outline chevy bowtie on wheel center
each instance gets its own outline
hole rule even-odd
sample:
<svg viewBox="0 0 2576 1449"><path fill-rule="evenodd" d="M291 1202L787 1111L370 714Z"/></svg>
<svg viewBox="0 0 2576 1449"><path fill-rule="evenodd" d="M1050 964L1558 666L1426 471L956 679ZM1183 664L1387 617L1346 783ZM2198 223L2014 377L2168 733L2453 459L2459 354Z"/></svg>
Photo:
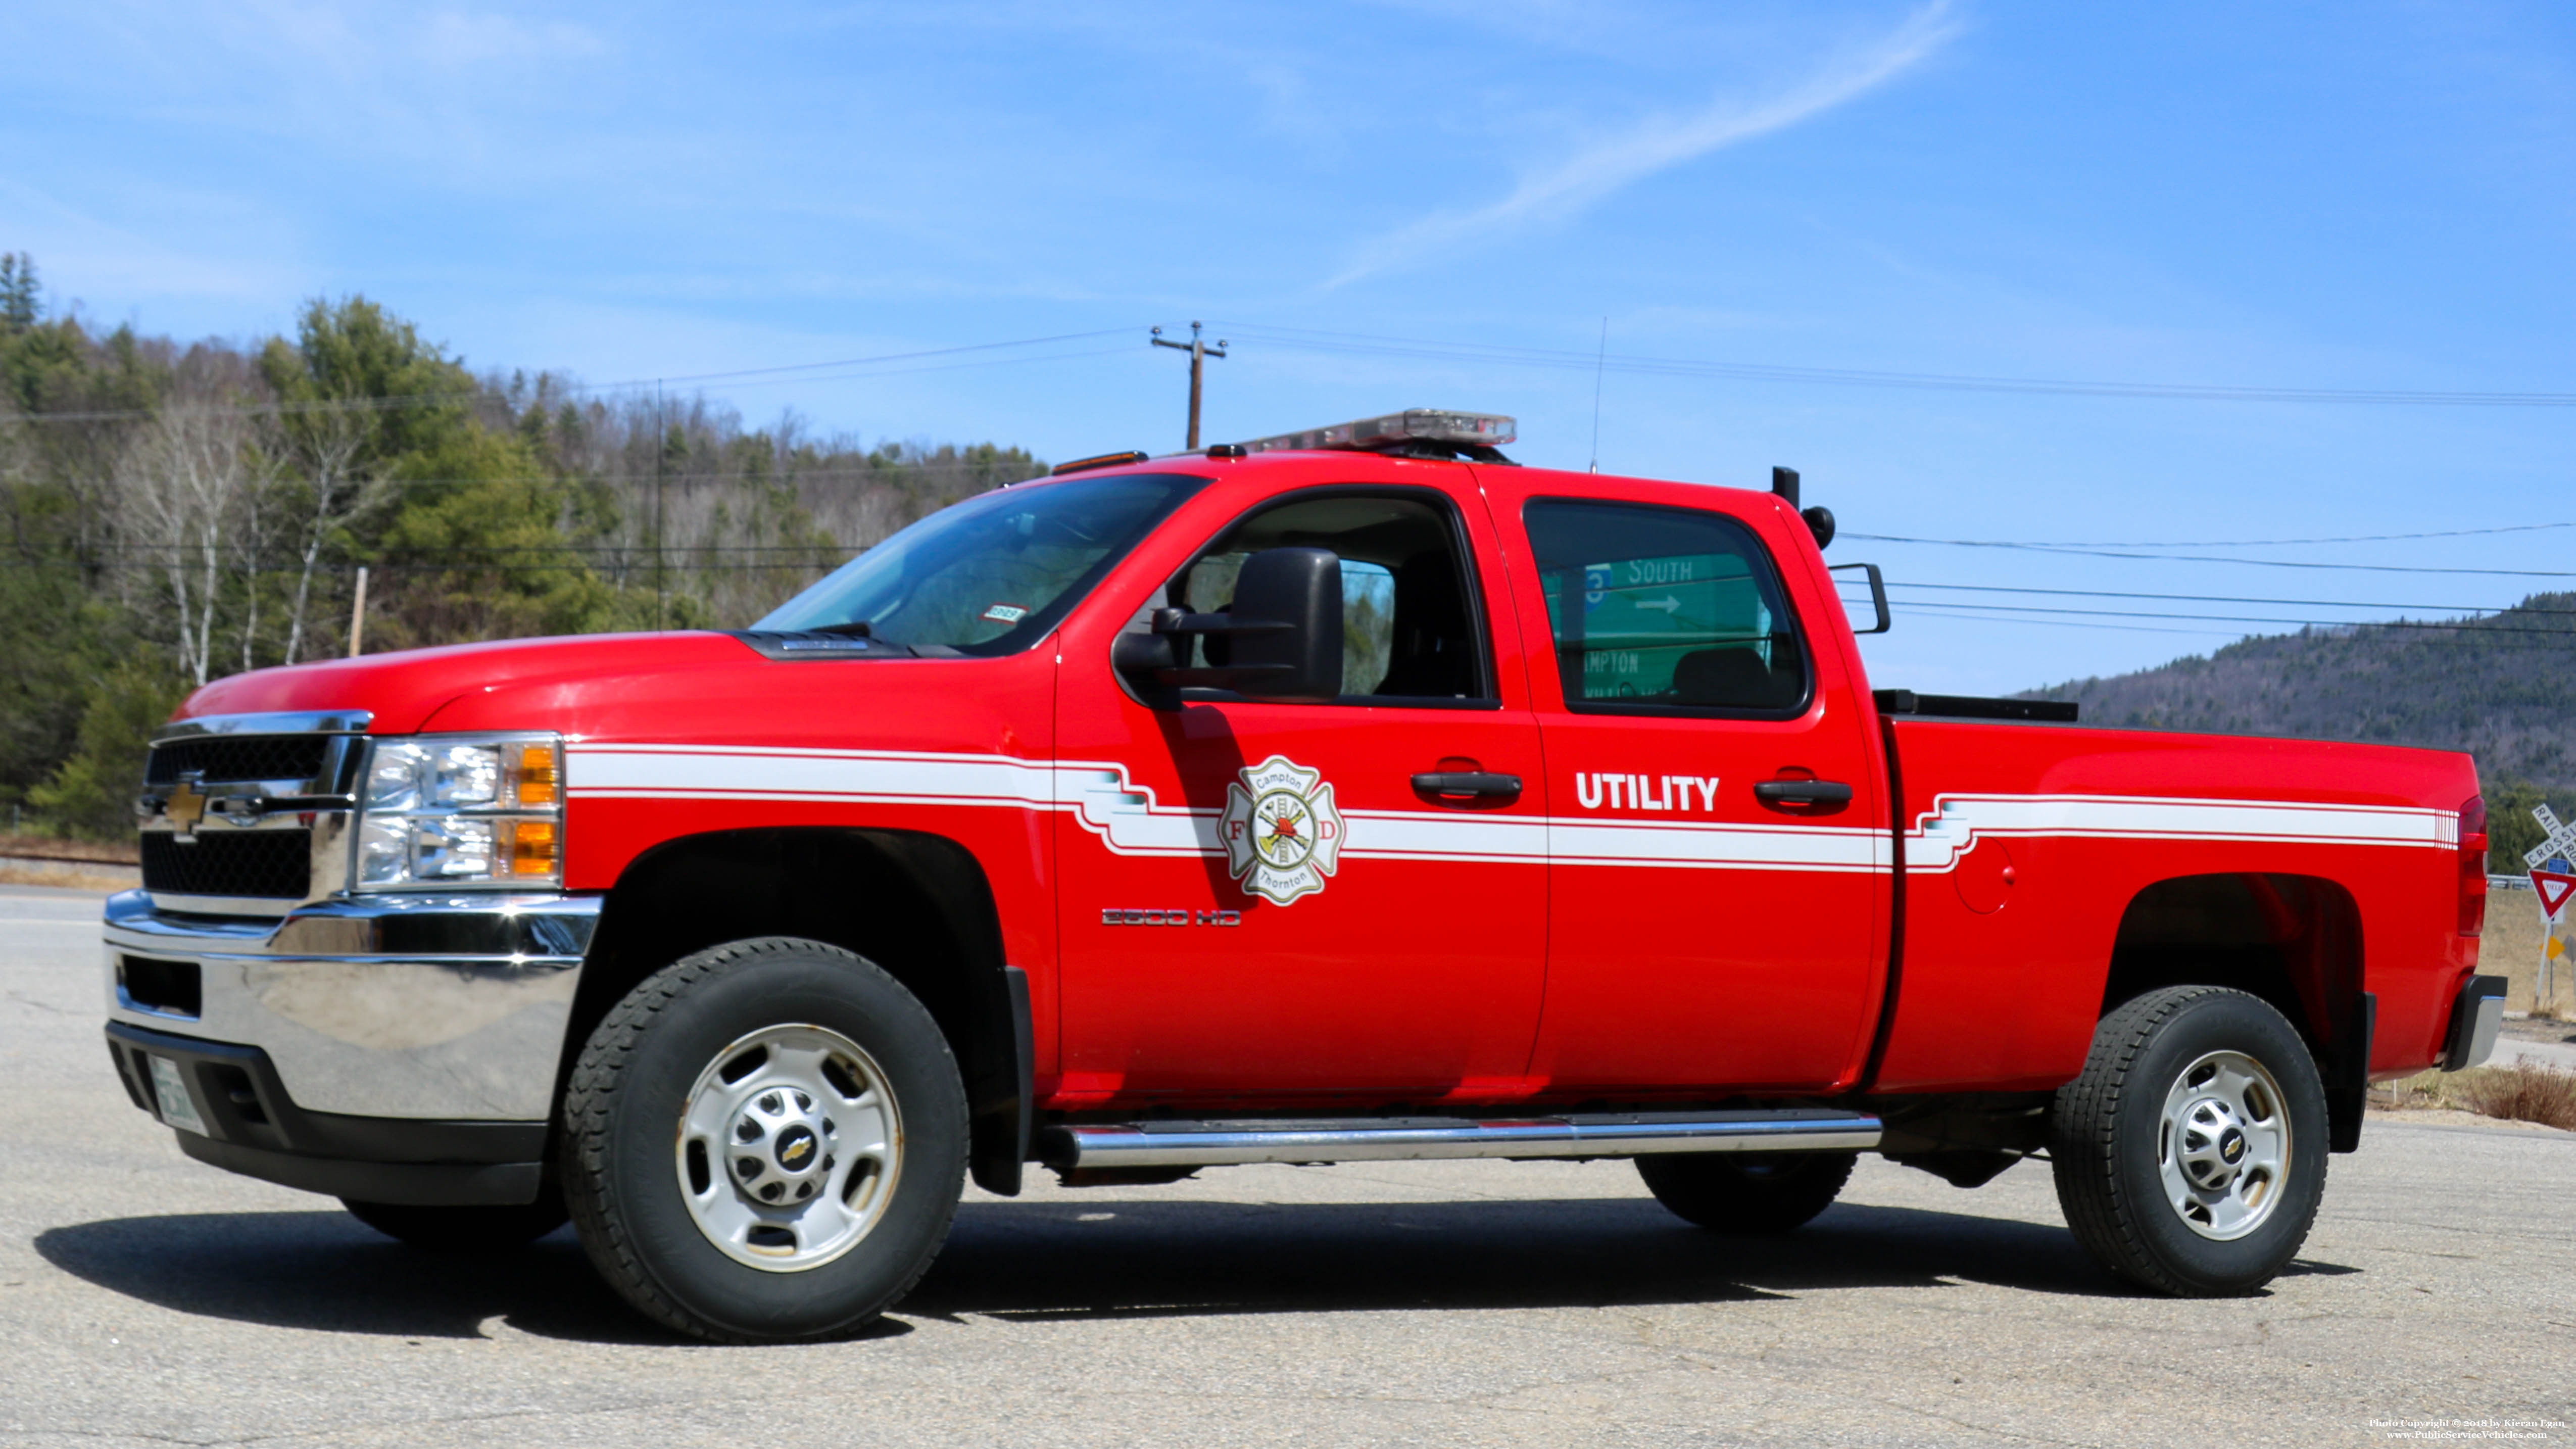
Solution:
<svg viewBox="0 0 2576 1449"><path fill-rule="evenodd" d="M2112 1273L2175 1296L2252 1292L2290 1262L2319 1210L2329 1154L2357 1149L2370 1082L2484 1058L2502 1008L2501 979L2476 974L2488 839L2473 765L2456 753L2083 727L2069 705L1872 690L1858 637L1891 623L1876 569L1824 561L1834 522L1777 469L1770 493L1515 467L1510 418L1420 408L1168 458L1109 453L932 513L742 630L495 642L253 672L200 688L153 742L138 796L144 883L105 908L109 1050L131 1099L209 1165L332 1196L388 1235L446 1251L501 1252L570 1221L603 1280L659 1323L713 1341L773 1341L845 1333L897 1303L942 1245L967 1180L1009 1196L1036 1163L1071 1185L1160 1182L1231 1164L1633 1158L1649 1192L1682 1218L1724 1236L1788 1232L1829 1210L1865 1151L1971 1186L2044 1156L2075 1236Z"/></svg>

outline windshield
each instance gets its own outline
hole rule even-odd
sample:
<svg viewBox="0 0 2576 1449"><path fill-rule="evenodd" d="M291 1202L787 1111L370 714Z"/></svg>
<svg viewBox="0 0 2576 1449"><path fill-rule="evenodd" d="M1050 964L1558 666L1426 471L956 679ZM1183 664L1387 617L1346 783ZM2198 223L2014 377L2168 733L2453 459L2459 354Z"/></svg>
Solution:
<svg viewBox="0 0 2576 1449"><path fill-rule="evenodd" d="M1120 557L1206 480L1179 475L1123 474L993 491L940 510L892 535L754 624L757 630L850 632L920 651L1001 654L1026 646L1044 635Z"/></svg>

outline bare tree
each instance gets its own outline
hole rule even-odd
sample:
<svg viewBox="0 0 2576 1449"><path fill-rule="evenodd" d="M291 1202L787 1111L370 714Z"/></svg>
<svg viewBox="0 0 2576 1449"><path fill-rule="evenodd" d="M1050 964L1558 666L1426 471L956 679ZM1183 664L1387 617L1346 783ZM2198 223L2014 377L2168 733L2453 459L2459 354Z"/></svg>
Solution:
<svg viewBox="0 0 2576 1449"><path fill-rule="evenodd" d="M319 556L333 532L381 502L387 487L380 476L359 466L370 436L369 421L353 408L335 407L315 410L295 418L284 443L287 455L304 475L311 496L303 524L298 574L283 662L293 664L301 658L313 578Z"/></svg>
<svg viewBox="0 0 2576 1449"><path fill-rule="evenodd" d="M260 469L250 425L239 411L210 406L214 398L179 396L140 429L117 463L115 483L137 524L147 556L156 559L176 621L176 654L182 670L199 685L209 680L222 565L228 534L243 522Z"/></svg>

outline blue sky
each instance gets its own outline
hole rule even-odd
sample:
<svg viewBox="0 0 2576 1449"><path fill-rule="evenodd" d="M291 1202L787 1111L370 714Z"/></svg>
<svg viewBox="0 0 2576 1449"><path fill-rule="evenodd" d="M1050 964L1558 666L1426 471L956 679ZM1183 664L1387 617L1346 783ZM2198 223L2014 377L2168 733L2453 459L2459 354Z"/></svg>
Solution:
<svg viewBox="0 0 2576 1449"><path fill-rule="evenodd" d="M1066 341L894 365L723 378L703 384L758 423L790 407L826 433L1022 444L1050 457L1180 443L1184 364L1142 338L1205 317L1235 345L1209 374L1208 438L1246 437L1422 403L1515 413L1525 462L1582 467L1593 457L1595 374L1477 349L1589 354L1604 345L1598 453L1603 470L1757 486L1788 463L1852 534L2121 544L2351 536L2565 523L2576 408L2186 399L1882 386L1634 365L1641 357L1788 369L2290 389L2576 393L2576 11L2543 4L2168 5L1507 3L461 8L20 2L0 120L0 249L33 252L57 302L157 332L248 337L286 327L301 298L364 291L480 366L558 367L594 382L728 373L1049 336ZM2447 539L2163 551L2272 560L2262 566L1843 540L1834 561L1876 560L1906 583L2285 599L2265 605L1922 590L1869 655L1875 683L1980 693L2144 666L2268 625L2123 617L1971 618L1961 604L2342 619L2511 602L2549 577L2273 567L2288 562L2576 573L2576 528ZM1314 332L1428 341L1429 351L1322 342Z"/></svg>

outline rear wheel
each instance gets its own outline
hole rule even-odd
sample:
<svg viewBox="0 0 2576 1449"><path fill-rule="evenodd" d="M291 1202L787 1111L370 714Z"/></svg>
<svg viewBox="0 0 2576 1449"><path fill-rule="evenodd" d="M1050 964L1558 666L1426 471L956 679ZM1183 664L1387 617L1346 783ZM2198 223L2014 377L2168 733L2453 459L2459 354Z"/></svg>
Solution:
<svg viewBox="0 0 2576 1449"><path fill-rule="evenodd" d="M383 1234L413 1246L440 1252L467 1253L503 1251L520 1247L561 1227L569 1216L560 1194L549 1187L537 1202L523 1205L421 1206L342 1199L344 1207L361 1222Z"/></svg>
<svg viewBox="0 0 2576 1449"><path fill-rule="evenodd" d="M959 1072L938 1025L911 992L870 962L820 942L775 938L734 943L692 955L648 978L611 1011L586 1044L566 1096L562 1175L576 1227L598 1271L641 1311L700 1338L744 1342L814 1337L848 1330L878 1315L914 1284L942 1243L961 1193L968 1127Z"/></svg>
<svg viewBox="0 0 2576 1449"><path fill-rule="evenodd" d="M1805 1224L1832 1204L1854 1169L1857 1154L1830 1152L1725 1152L1654 1155L1636 1158L1637 1169L1657 1200L1674 1213L1704 1228L1727 1234L1752 1235L1784 1233Z"/></svg>
<svg viewBox="0 0 2576 1449"><path fill-rule="evenodd" d="M2199 986L2157 990L2123 1004L2101 1020L2083 1074L2058 1092L2051 1120L2050 1157L2061 1204L2078 1241L2110 1271L2143 1287L2179 1297L2251 1293L2275 1277L2299 1251L2322 1198L2328 1141L2324 1093L2312 1055L2294 1028L2269 1003L2234 989Z"/></svg>

